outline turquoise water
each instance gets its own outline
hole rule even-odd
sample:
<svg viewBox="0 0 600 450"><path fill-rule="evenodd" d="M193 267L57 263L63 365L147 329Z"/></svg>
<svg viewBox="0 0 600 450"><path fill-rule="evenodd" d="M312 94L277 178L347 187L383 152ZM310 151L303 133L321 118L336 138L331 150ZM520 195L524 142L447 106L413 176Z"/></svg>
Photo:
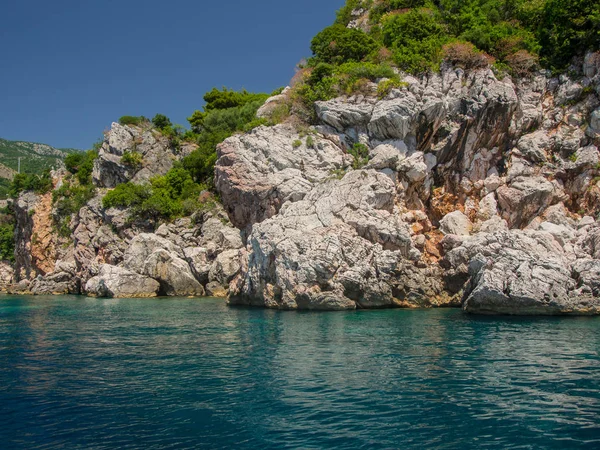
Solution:
<svg viewBox="0 0 600 450"><path fill-rule="evenodd" d="M301 313L228 308L223 301L211 299L100 300L71 297L0 297L0 448L52 449L57 448L260 448L369 448L600 448L600 318L480 318L468 316L457 310L395 310L334 313Z"/></svg>

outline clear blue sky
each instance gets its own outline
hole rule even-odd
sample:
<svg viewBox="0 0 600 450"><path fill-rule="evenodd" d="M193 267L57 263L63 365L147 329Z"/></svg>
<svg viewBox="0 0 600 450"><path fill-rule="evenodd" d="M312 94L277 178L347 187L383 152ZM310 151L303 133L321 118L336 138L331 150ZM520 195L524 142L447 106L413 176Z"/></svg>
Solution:
<svg viewBox="0 0 600 450"><path fill-rule="evenodd" d="M0 138L40 142L59 147L89 148L101 135L103 130L123 115L143 115L151 117L158 112L168 115L175 123L187 125L186 118L203 104L202 95L214 86L268 92L285 84L293 77L295 64L302 58L310 55L310 40L319 31L333 22L336 10L344 4L344 0L218 0L214 1L190 0L7 0L2 3L0 34Z"/></svg>

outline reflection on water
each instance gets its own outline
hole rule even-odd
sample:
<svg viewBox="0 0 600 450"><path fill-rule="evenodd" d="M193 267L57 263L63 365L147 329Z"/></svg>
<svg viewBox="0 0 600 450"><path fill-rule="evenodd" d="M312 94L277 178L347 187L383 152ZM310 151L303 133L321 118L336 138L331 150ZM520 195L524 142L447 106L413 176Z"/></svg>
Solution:
<svg viewBox="0 0 600 450"><path fill-rule="evenodd" d="M189 447L216 448L599 448L600 443L600 318L475 318L454 310L408 311L398 310L337 313L301 313L227 308L222 301L178 299L132 300L100 300L71 297L50 298L0 297L0 440L2 448L176 448Z"/></svg>

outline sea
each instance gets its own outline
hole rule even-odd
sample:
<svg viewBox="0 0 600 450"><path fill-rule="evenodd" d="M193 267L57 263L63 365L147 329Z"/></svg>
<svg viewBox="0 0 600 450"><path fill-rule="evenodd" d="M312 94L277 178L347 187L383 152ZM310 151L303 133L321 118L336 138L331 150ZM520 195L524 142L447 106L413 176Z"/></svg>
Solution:
<svg viewBox="0 0 600 450"><path fill-rule="evenodd" d="M72 296L52 297L0 296L0 449L453 449L553 449L600 448L600 317L482 317L468 315L457 309L404 310L400 309L342 312L290 312L230 307L221 299L95 299Z"/></svg>

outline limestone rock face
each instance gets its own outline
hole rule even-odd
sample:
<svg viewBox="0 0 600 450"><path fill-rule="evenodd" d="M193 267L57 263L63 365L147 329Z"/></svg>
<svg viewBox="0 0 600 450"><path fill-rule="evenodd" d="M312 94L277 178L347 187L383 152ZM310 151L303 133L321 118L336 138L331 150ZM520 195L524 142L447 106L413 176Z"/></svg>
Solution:
<svg viewBox="0 0 600 450"><path fill-rule="evenodd" d="M156 297L160 289L160 285L156 280L122 268L105 264L100 267L98 275L87 281L85 290L89 296L115 298L145 298Z"/></svg>
<svg viewBox="0 0 600 450"><path fill-rule="evenodd" d="M468 235L472 232L473 224L466 215L460 211L455 211L448 214L440 221L440 230L445 234L464 235Z"/></svg>
<svg viewBox="0 0 600 450"><path fill-rule="evenodd" d="M311 129L318 142L328 142L332 146L308 148L291 125L263 128L225 141L220 148L215 178L226 210L234 225L244 230L247 247L242 251L241 269L230 285L230 303L289 309L340 309L457 304L463 302L468 312L575 314L596 312L596 249L594 221L578 226L579 214L597 215L600 210L599 155L595 121L600 101L587 87L600 88L600 73L595 56L587 55L584 66L584 78L575 82L564 76L553 80L541 72L523 80L498 79L490 69L466 71L445 65L439 74L430 74L419 79L403 75L406 86L391 91L384 99L364 93L315 103L319 124ZM352 170L351 152L357 143L366 146L369 152L362 170ZM198 266L207 269L200 252L195 257Z"/></svg>
<svg viewBox="0 0 600 450"><path fill-rule="evenodd" d="M252 223L259 222L276 214L287 200L300 201L312 188L314 183L323 181L329 177L333 171L350 166L351 158L330 141L317 135L311 136L313 143L311 147L306 144L307 137L301 138L297 131L290 125L278 125L270 128L260 127L245 135L237 135L228 139L218 147L218 160L215 171L215 181L232 222L237 228L244 228Z"/></svg>
<svg viewBox="0 0 600 450"><path fill-rule="evenodd" d="M373 170L349 172L342 180L333 180L318 186L302 201L286 204L278 215L254 226L248 241L248 263L232 283L230 301L234 304L247 304L286 309L349 309L369 307L389 307L400 301L394 298L393 285L395 276L402 268L403 261L421 256L412 245L408 228L394 212L394 184L388 177Z"/></svg>
<svg viewBox="0 0 600 450"><path fill-rule="evenodd" d="M453 276L463 275L470 280L465 287L463 309L468 312L482 314L543 315L564 314L600 314L600 292L596 276L600 267L600 261L593 259L590 254L569 252L570 242L577 239L576 233L568 233L567 228L559 225L542 227L539 231L529 230L525 231L515 230L488 234L482 233L466 239L446 254L446 262L455 271Z"/></svg>
<svg viewBox="0 0 600 450"><path fill-rule="evenodd" d="M138 183L147 182L152 177L166 174L172 167L174 162L195 149L195 145L186 145L180 150L173 148L167 139L156 130L143 126L125 126L117 123L113 123L105 138L94 165L92 176L95 184L100 187L113 188L120 183L131 181ZM121 160L125 152L135 152L141 154L142 162L139 167L126 164Z"/></svg>
<svg viewBox="0 0 600 450"><path fill-rule="evenodd" d="M179 249L167 240L153 234L140 234L133 239L124 256L124 267L129 270L155 279L160 283L161 294L171 296L204 296L204 290L202 286L193 275L187 262L183 259Z"/></svg>
<svg viewBox="0 0 600 450"><path fill-rule="evenodd" d="M14 281L14 269L9 263L4 261L0 261L0 291L5 292Z"/></svg>

